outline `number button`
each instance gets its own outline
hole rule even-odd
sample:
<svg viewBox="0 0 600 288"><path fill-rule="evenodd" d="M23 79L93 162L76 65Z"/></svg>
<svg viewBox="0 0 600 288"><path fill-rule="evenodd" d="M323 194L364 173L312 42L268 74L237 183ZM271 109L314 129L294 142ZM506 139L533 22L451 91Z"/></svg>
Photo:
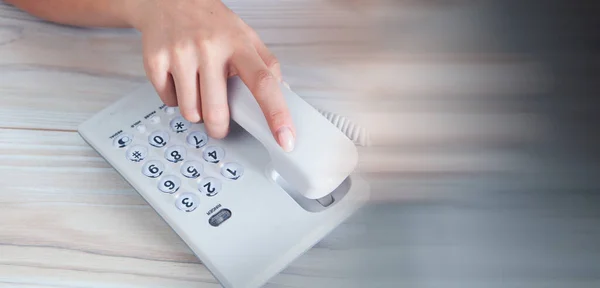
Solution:
<svg viewBox="0 0 600 288"><path fill-rule="evenodd" d="M204 147L207 143L208 141L208 137L206 133L205 133L197 131L190 133L187 137L187 143L191 146L196 148L200 148Z"/></svg>
<svg viewBox="0 0 600 288"><path fill-rule="evenodd" d="M182 193L178 198L177 196L176 204L177 208L183 211L187 212L191 212L195 210L198 206L199 200L197 196L195 194L191 193Z"/></svg>
<svg viewBox="0 0 600 288"><path fill-rule="evenodd" d="M113 140L113 145L118 148L123 148L127 146L132 143L134 137L129 134L123 134Z"/></svg>
<svg viewBox="0 0 600 288"><path fill-rule="evenodd" d="M181 170L182 175L183 175L188 178L198 178L203 170L203 167L201 163L197 161L187 161L182 165Z"/></svg>
<svg viewBox="0 0 600 288"><path fill-rule="evenodd" d="M150 161L145 164L142 171L145 176L152 178L156 178L160 176L161 176L164 171L164 166L161 162L157 161L153 160L155 161Z"/></svg>
<svg viewBox="0 0 600 288"><path fill-rule="evenodd" d="M198 190L203 193L210 197L214 196L220 192L222 186L220 181L215 178L210 177L203 179L198 185Z"/></svg>
<svg viewBox="0 0 600 288"><path fill-rule="evenodd" d="M150 134L148 138L149 144L155 147L160 148L164 147L170 139L170 137L168 133L164 131L156 131L151 134Z"/></svg>
<svg viewBox="0 0 600 288"><path fill-rule="evenodd" d="M215 146L209 146L203 153L203 158L208 162L213 163L217 163L223 159L225 154L224 150L222 148Z"/></svg>
<svg viewBox="0 0 600 288"><path fill-rule="evenodd" d="M240 178L243 175L244 171L243 167L240 164L236 163L226 163L221 169L221 174L225 177L229 179L236 180Z"/></svg>
<svg viewBox="0 0 600 288"><path fill-rule="evenodd" d="M170 125L171 129L175 132L177 133L181 133L185 132L189 128L190 124L191 123L183 118L184 117L178 116L171 120Z"/></svg>
<svg viewBox="0 0 600 288"><path fill-rule="evenodd" d="M187 156L185 148L181 146L177 145L178 146L173 146L169 148L165 151L165 158L169 161L175 163L181 162L181 161L185 160L186 156Z"/></svg>
<svg viewBox="0 0 600 288"><path fill-rule="evenodd" d="M129 148L126 153L127 155L127 159L128 159L134 162L138 162L142 161L146 158L148 153L148 149L145 147L140 145L136 145Z"/></svg>
<svg viewBox="0 0 600 288"><path fill-rule="evenodd" d="M177 192L180 187L181 183L181 181L176 177L172 175L168 175L168 176L163 177L160 181L158 185L159 190L165 193L167 193L171 194Z"/></svg>

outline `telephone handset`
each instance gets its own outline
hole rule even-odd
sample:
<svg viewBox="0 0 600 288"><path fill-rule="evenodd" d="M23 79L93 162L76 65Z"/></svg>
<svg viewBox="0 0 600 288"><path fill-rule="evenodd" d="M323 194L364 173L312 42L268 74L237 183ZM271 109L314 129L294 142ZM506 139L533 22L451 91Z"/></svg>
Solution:
<svg viewBox="0 0 600 288"><path fill-rule="evenodd" d="M138 89L102 110L79 126L79 133L146 201L187 245L222 285L227 288L243 288L261 287L271 278L316 244L365 204L369 196L369 186L356 170L358 156L355 144L363 144L365 133L339 116L318 111L282 84L281 89L293 119L296 132L295 146L293 152L285 152L277 143L256 100L239 78L233 77L228 80L228 97L232 120L243 129L233 129L225 139L214 139L208 136L203 123L188 123L176 107L166 107L150 83L146 83ZM135 208L129 217L135 217Z"/></svg>
<svg viewBox="0 0 600 288"><path fill-rule="evenodd" d="M314 108L281 83L281 90L291 114L296 131L296 143L293 152L285 152L276 141L271 132L261 109L251 92L239 77L231 77L228 81L228 97L232 119L262 143L268 151L272 162L272 169L299 192L308 199L318 199L326 196L332 192L350 175L357 165L358 157L357 150L353 142Z"/></svg>

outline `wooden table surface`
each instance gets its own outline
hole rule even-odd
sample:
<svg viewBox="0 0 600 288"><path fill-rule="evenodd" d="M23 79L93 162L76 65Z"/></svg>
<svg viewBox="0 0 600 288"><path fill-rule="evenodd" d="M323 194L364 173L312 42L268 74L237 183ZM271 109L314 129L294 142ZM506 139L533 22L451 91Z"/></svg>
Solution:
<svg viewBox="0 0 600 288"><path fill-rule="evenodd" d="M569 202L565 209L553 211L547 202L539 203L535 192L521 194L510 184L499 193L489 188L504 182L526 186L537 182L520 174L544 169L519 147L546 140L548 123L524 100L516 110L514 100L501 97L518 93L534 95L547 89L548 74L537 62L516 54L442 53L425 49L433 46L450 51L460 46L464 39L444 37L446 29L461 28L484 44L494 40L462 17L470 15L473 3L448 13L435 4L421 5L407 2L399 18L406 28L398 33L400 42L376 43L370 31L384 31L382 24L340 1L253 1L226 2L254 27L283 63L284 77L301 96L314 105L346 116L371 131L372 147L360 147L361 167L373 187L372 205L347 222L274 279L267 287L398 287L400 282L410 287L432 287L438 284L500 284L509 274L513 284L548 284L549 275L555 275L554 284L574 283L570 275L580 270L581 283L593 286L600 252L589 238L579 237L578 246L564 244L565 238L579 231L598 240L600 215L577 208L591 198L550 194L551 203ZM0 1L0 206L0 287L220 287L207 270L134 190L76 134L77 125L145 81L138 33L128 30L81 29L50 24L34 18ZM554 180L547 180L544 187L556 187L567 177L562 170ZM555 213L524 220L530 210ZM532 245L552 230L556 233L539 246ZM533 257L518 258L523 253L545 254L545 260ZM517 223L521 224L490 227L487 223ZM521 277L520 271L534 271L531 277ZM514 243L501 236L507 233L516 237ZM556 264L560 258L571 264Z"/></svg>

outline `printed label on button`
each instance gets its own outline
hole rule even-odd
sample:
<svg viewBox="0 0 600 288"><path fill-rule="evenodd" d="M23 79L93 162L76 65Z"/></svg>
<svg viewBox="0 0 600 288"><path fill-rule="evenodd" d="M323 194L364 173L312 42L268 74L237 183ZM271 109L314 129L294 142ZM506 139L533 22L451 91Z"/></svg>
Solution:
<svg viewBox="0 0 600 288"><path fill-rule="evenodd" d="M181 183L180 179L172 175L168 175L168 176L163 177L160 181L158 185L159 190L165 193L167 193L171 194L177 192L180 187Z"/></svg>
<svg viewBox="0 0 600 288"><path fill-rule="evenodd" d="M168 133L164 131L156 131L149 135L148 140L151 145L158 148L164 147L169 141L170 137Z"/></svg>
<svg viewBox="0 0 600 288"><path fill-rule="evenodd" d="M188 178L198 178L202 172L203 171L203 167L201 163L197 161L186 161L181 167L181 174Z"/></svg>
<svg viewBox="0 0 600 288"><path fill-rule="evenodd" d="M187 154L185 148L181 146L177 145L178 146L173 146L169 148L165 151L165 158L169 161L175 163L181 162L181 161L185 160Z"/></svg>
<svg viewBox="0 0 600 288"><path fill-rule="evenodd" d="M207 134L203 132L196 131L189 134L186 139L189 145L198 149L203 147L207 144L208 140L208 138Z"/></svg>
<svg viewBox="0 0 600 288"><path fill-rule="evenodd" d="M221 188L221 183L218 179L210 177L203 179L198 185L198 190L203 193L210 197L214 196L220 192Z"/></svg>
<svg viewBox="0 0 600 288"><path fill-rule="evenodd" d="M217 163L223 159L225 153L223 149L219 147L215 146L211 146L206 148L203 153L203 158L208 162L213 163Z"/></svg>
<svg viewBox="0 0 600 288"><path fill-rule="evenodd" d="M152 178L156 178L162 175L162 174L164 170L164 165L163 163L159 161L154 160L146 163L142 169L143 174L148 177Z"/></svg>
<svg viewBox="0 0 600 288"><path fill-rule="evenodd" d="M113 144L114 146L119 148L123 148L127 146L132 143L134 137L129 134L122 134L113 140Z"/></svg>
<svg viewBox="0 0 600 288"><path fill-rule="evenodd" d="M226 163L221 169L221 174L225 177L229 179L236 180L240 178L243 175L244 171L243 167L240 164L236 163Z"/></svg>
<svg viewBox="0 0 600 288"><path fill-rule="evenodd" d="M146 147L138 145L134 146L133 146L127 150L127 159L128 159L135 162L139 162L143 160L147 157L148 151Z"/></svg>
<svg viewBox="0 0 600 288"><path fill-rule="evenodd" d="M178 198L177 196L176 204L177 208L183 211L187 212L191 212L195 210L198 207L199 201L198 197L195 194L191 193L182 193Z"/></svg>
<svg viewBox="0 0 600 288"><path fill-rule="evenodd" d="M180 117L176 117L170 122L170 126L173 131L177 133L181 133L187 131L190 125L190 122L189 122L182 117L178 116Z"/></svg>

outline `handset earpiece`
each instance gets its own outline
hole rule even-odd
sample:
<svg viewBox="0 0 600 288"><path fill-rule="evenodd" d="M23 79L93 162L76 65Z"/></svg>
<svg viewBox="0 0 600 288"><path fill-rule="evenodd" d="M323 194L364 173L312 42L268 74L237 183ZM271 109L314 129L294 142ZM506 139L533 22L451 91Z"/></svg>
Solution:
<svg viewBox="0 0 600 288"><path fill-rule="evenodd" d="M228 99L230 108L231 118L264 145L270 155L273 169L300 193L310 199L319 199L334 191L354 170L358 161L358 154L354 143L318 111L284 85L280 85L281 90L291 114L296 132L295 146L293 152L285 152L276 141L271 132L262 110L251 92L239 77L230 77L228 81Z"/></svg>

